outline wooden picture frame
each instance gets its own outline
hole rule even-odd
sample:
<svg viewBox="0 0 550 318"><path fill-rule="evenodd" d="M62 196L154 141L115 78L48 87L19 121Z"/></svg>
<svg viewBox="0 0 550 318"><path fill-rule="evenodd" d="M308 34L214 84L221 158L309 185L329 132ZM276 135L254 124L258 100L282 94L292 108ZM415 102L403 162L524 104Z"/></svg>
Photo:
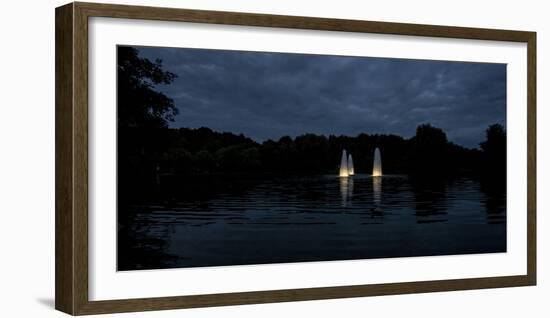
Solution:
<svg viewBox="0 0 550 318"><path fill-rule="evenodd" d="M536 33L532 32L365 21L195 10L74 2L56 9L56 217L56 252L55 309L74 315L156 310L264 303L431 292L536 285ZM108 17L115 18L172 21L279 28L302 29L418 36L520 42L527 43L527 128L527 245L527 275L379 284L295 289L134 299L120 299L100 301L90 301L88 295L89 278L88 273L88 40L88 21L89 17Z"/></svg>

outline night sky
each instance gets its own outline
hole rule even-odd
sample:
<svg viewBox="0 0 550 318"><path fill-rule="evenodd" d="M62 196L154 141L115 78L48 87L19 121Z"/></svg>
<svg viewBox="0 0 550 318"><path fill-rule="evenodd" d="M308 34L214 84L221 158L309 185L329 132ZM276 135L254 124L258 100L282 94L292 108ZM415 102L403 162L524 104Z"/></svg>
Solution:
<svg viewBox="0 0 550 318"><path fill-rule="evenodd" d="M285 135L294 137L306 133L356 136L361 133L392 133L408 138L413 136L418 124L429 123L444 130L450 141L466 147L477 148L484 139L485 130L490 124L499 123L505 125L506 115L506 64L499 64L336 56L174 48L160 48L138 47L141 56L153 59L159 58L163 60L164 69L177 74L178 78L172 84L155 87L173 99L180 112L170 127L208 127L214 130L241 133L259 142L269 139L276 140Z"/></svg>

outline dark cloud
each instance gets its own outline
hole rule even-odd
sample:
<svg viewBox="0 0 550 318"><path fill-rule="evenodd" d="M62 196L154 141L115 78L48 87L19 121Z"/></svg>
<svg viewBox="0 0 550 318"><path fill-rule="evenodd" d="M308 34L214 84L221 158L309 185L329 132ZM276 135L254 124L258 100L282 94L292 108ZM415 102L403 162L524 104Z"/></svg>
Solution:
<svg viewBox="0 0 550 318"><path fill-rule="evenodd" d="M469 147L476 147L484 138L484 132L488 125L495 123L505 124L506 100L506 65L502 64L375 58L195 49L139 47L141 55L152 59L161 58L166 69L179 75L172 85L157 87L173 99L180 111L172 127L209 127L215 130L242 133L256 140L277 139L285 135L294 136L305 133L345 135L356 135L360 133L390 133L412 137L418 124L429 123L445 130L451 141Z"/></svg>

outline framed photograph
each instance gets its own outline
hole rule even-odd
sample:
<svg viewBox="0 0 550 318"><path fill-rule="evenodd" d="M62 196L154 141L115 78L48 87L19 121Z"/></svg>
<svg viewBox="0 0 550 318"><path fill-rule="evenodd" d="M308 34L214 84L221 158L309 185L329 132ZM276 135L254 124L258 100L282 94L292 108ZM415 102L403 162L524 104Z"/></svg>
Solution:
<svg viewBox="0 0 550 318"><path fill-rule="evenodd" d="M532 32L317 18L84 3L71 3L56 9L56 309L76 315L353 297L536 285L536 34Z"/></svg>

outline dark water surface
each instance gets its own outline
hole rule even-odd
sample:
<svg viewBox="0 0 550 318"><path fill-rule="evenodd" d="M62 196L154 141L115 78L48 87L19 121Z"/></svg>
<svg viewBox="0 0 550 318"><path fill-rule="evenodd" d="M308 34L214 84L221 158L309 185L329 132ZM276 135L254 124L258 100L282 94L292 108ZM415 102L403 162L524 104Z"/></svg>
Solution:
<svg viewBox="0 0 550 318"><path fill-rule="evenodd" d="M170 193L164 193L147 204L137 204L119 207L118 269L123 270L317 261L500 252L506 252L506 212L504 188L487 185L473 179L463 178L434 182L418 183L405 176L389 175L374 178L369 175L358 175L348 178L317 176L246 178L194 178L175 182Z"/></svg>

